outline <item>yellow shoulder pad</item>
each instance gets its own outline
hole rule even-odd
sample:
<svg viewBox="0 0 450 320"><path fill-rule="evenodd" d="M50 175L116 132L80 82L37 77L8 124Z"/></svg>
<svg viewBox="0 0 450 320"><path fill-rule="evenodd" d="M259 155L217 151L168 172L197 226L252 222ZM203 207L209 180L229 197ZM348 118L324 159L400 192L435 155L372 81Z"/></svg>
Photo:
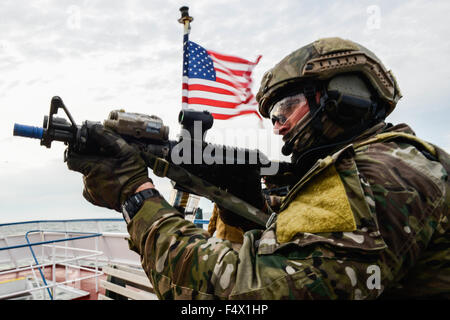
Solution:
<svg viewBox="0 0 450 320"><path fill-rule="evenodd" d="M287 208L280 213L277 219L276 228L277 240L281 243L288 242L299 232L315 233L332 232L348 232L356 230L356 222L342 182L334 166L335 165L331 165L308 182L298 193L295 199L291 201Z"/></svg>

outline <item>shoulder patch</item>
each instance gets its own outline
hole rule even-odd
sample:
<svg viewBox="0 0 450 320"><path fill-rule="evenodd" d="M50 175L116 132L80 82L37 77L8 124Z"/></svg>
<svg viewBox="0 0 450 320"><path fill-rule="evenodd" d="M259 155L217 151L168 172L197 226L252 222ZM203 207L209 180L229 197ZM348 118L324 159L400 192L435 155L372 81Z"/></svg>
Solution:
<svg viewBox="0 0 450 320"><path fill-rule="evenodd" d="M278 216L276 224L276 233L278 242L282 243L290 241L298 232L316 233L329 232L348 232L356 230L356 222L343 184L333 164L318 175L314 177L300 191L295 199Z"/></svg>

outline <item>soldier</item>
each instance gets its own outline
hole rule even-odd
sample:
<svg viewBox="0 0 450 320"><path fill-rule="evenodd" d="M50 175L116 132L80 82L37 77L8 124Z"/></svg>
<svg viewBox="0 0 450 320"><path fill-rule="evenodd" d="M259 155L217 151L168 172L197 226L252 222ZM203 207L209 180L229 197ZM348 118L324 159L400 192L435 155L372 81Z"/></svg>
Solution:
<svg viewBox="0 0 450 320"><path fill-rule="evenodd" d="M91 203L121 211L123 203L130 236L130 248L140 254L143 266L160 299L362 299L415 297L420 298L448 298L450 291L449 183L450 157L440 148L416 137L411 128L404 124L394 126L385 122L385 118L393 111L401 95L395 79L374 54L359 44L338 38L319 39L291 53L264 75L257 97L260 113L272 120L276 133L283 134L283 154L292 154L292 165L283 175L291 188L281 204L276 217L265 230L246 228L240 252L233 250L230 241L211 238L206 231L196 228L160 196L147 176L147 169L138 152L119 137L99 125L90 133L103 147L101 154L88 157L72 154L68 157L68 167L84 174L84 195ZM223 211L221 218L228 223L241 226L247 224L230 212Z"/></svg>

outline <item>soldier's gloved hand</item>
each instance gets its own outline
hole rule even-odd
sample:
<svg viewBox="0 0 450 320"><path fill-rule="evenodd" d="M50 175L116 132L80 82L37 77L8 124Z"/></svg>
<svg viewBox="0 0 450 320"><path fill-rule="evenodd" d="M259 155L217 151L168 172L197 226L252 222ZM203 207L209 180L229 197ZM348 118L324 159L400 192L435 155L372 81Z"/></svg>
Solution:
<svg viewBox="0 0 450 320"><path fill-rule="evenodd" d="M125 140L115 133L99 124L96 124L88 129L88 135L89 143L98 145L98 150L88 155L76 153L68 149L67 160L68 169L83 173L84 188L83 195L87 200L95 205L112 209L121 212L121 207L124 201L133 194L138 187L146 182L152 182L148 177L147 166L141 157L138 149L128 144Z"/></svg>

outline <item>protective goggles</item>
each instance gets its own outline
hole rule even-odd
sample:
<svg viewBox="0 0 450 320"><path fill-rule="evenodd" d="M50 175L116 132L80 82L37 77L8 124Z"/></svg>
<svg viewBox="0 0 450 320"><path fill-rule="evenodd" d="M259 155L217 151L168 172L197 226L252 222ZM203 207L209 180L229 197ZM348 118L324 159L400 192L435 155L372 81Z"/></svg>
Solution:
<svg viewBox="0 0 450 320"><path fill-rule="evenodd" d="M274 104L270 113L270 118L274 126L277 122L278 123L283 126L292 114L293 115L296 110L307 103L307 99L303 93L302 93L286 97Z"/></svg>

